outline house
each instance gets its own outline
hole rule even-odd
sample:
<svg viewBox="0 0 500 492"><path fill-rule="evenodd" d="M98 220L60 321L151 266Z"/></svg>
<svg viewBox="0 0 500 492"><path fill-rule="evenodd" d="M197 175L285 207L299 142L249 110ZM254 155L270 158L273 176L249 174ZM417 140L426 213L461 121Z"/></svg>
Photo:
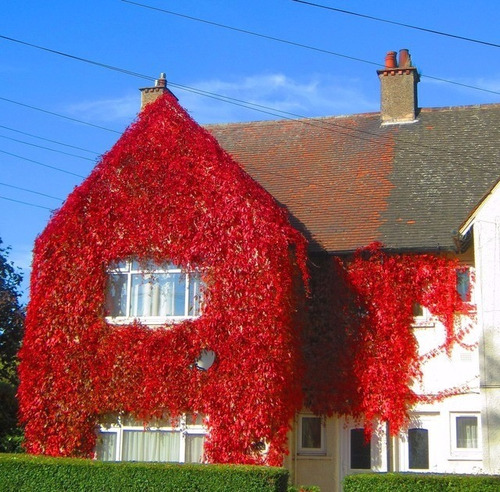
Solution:
<svg viewBox="0 0 500 492"><path fill-rule="evenodd" d="M50 221L36 243L26 333L21 356L19 396L28 452L55 455L94 455L105 460L200 461L286 464L296 484L320 484L322 491L338 490L343 475L373 470L500 473L500 383L498 373L500 346L500 196L499 105L420 109L417 100L418 75L407 50L387 54L385 68L378 71L381 87L381 112L348 116L198 126L178 104L162 76L153 88L142 89L143 109L139 117Z"/></svg>

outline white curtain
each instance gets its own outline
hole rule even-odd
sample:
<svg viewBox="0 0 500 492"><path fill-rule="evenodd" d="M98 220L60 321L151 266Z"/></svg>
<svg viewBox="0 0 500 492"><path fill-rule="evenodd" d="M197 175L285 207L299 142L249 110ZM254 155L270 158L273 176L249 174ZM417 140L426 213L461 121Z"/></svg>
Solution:
<svg viewBox="0 0 500 492"><path fill-rule="evenodd" d="M117 460L116 454L117 448L117 434L114 432L100 432L98 436L96 452L97 458L98 460L107 461L113 461Z"/></svg>
<svg viewBox="0 0 500 492"><path fill-rule="evenodd" d="M139 274L132 274L131 303L131 315L135 317L162 316L181 316L185 315L186 286L184 281L185 275L178 273L156 273L147 275Z"/></svg>
<svg viewBox="0 0 500 492"><path fill-rule="evenodd" d="M185 463L201 463L203 460L203 453L204 435L191 435L187 434L186 437L186 450Z"/></svg>
<svg viewBox="0 0 500 492"><path fill-rule="evenodd" d="M457 448L478 448L478 432L477 417L473 416L468 417L456 417L457 433Z"/></svg>
<svg viewBox="0 0 500 492"><path fill-rule="evenodd" d="M178 462L180 451L180 433L176 432L156 431L128 430L123 430L122 461L159 462Z"/></svg>

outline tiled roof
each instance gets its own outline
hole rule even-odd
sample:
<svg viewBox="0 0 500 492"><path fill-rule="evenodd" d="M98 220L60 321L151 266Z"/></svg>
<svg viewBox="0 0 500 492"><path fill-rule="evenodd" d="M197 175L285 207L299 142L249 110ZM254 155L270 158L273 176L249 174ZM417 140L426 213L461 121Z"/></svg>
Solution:
<svg viewBox="0 0 500 492"><path fill-rule="evenodd" d="M309 239L311 251L350 252L373 241L381 241L387 248L401 250L425 250L454 249L454 233L482 197L500 176L500 104L422 110L415 123L381 126L379 113L312 119L267 121L206 126L222 146L243 166L246 171L288 209L293 223Z"/></svg>

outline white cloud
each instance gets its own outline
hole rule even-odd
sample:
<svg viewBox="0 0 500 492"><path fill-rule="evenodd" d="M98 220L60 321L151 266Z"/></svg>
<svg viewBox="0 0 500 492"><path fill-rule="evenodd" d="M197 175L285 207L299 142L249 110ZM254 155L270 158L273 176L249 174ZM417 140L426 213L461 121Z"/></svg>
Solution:
<svg viewBox="0 0 500 492"><path fill-rule="evenodd" d="M317 116L347 114L359 112L374 111L378 110L378 99L372 100L365 94L360 80L325 77L314 75L302 80L297 80L280 73L274 73L247 77L230 81L213 80L197 82L192 82L191 86L211 94L223 95L233 99L232 104L209 97L190 92L173 89L183 106L188 109L194 118L201 123L211 123L268 119L286 116ZM259 106L259 112L242 108L246 101ZM293 113L288 115L278 112Z"/></svg>
<svg viewBox="0 0 500 492"><path fill-rule="evenodd" d="M184 90L178 87L170 87L182 104L199 123L214 123L271 119L278 119L284 117L307 117L358 113L378 110L378 95L368 95L360 79L351 79L312 75L297 80L282 73L268 73L227 80L216 79L195 81L188 84L194 91ZM69 106L66 110L81 119L100 122L129 122L137 115L140 101L136 93L117 98L87 101ZM245 108L248 103L255 105L257 110ZM220 96L230 98L231 102L224 101Z"/></svg>
<svg viewBox="0 0 500 492"><path fill-rule="evenodd" d="M72 115L78 115L78 118L90 121L110 122L121 121L131 121L136 115L140 108L140 100L137 94L130 94L119 98L105 99L93 101L84 101L70 106L65 109Z"/></svg>

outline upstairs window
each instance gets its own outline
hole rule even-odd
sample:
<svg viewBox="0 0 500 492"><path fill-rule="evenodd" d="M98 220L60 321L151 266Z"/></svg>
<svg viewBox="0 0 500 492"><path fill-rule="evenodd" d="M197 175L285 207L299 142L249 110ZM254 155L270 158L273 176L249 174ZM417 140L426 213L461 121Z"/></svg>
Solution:
<svg viewBox="0 0 500 492"><path fill-rule="evenodd" d="M471 272L470 268L463 267L457 269L456 273L457 281L457 291L462 301L467 302L471 302Z"/></svg>
<svg viewBox="0 0 500 492"><path fill-rule="evenodd" d="M108 317L115 321L125 321L131 319L137 319L150 323L160 323L168 319L172 320L199 317L201 307L201 282L199 273L182 271L180 267L170 264L159 265L152 262L123 261L111 266L109 271L106 309Z"/></svg>

